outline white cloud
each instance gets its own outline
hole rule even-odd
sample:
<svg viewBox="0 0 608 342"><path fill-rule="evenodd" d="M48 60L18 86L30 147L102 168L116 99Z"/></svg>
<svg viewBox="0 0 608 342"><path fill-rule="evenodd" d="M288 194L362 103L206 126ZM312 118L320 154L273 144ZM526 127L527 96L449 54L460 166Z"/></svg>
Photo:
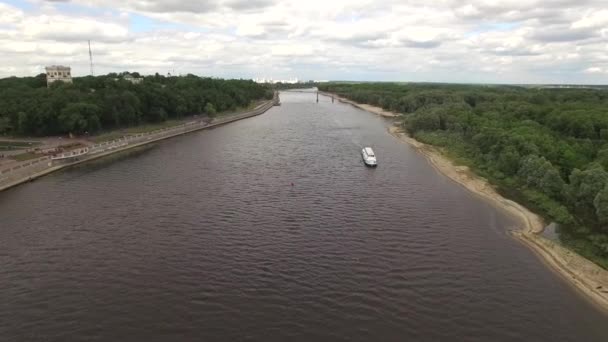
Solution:
<svg viewBox="0 0 608 342"><path fill-rule="evenodd" d="M272 46L271 51L272 55L279 56L310 56L314 54L314 50L311 46L301 45L289 44L291 45L280 45Z"/></svg>
<svg viewBox="0 0 608 342"><path fill-rule="evenodd" d="M260 24L254 23L248 22L250 23L243 23L238 25L236 31L237 35L249 37L260 37L266 34L264 27Z"/></svg>
<svg viewBox="0 0 608 342"><path fill-rule="evenodd" d="M71 64L75 74L86 74L88 70L87 40L92 40L97 72L123 71L192 73L226 77L298 77L302 79L375 79L381 80L538 83L542 82L607 83L608 57L608 11L603 0L502 0L430 0L423 3L412 0L219 0L193 1L163 0L83 0L59 1L27 0L37 4L23 9L0 2L0 76L27 75L47 64Z"/></svg>
<svg viewBox="0 0 608 342"><path fill-rule="evenodd" d="M5 24L13 24L19 22L23 16L23 12L20 10L7 4L0 3L0 25Z"/></svg>
<svg viewBox="0 0 608 342"><path fill-rule="evenodd" d="M33 40L81 41L85 41L94 36L95 40L107 42L121 42L129 39L129 30L124 26L116 23L106 22L92 18L76 18L59 15L50 16L44 15L33 17L28 17L18 24L25 38Z"/></svg>
<svg viewBox="0 0 608 342"><path fill-rule="evenodd" d="M481 15L481 11L476 7L472 4L467 4L467 5L457 8L455 12L458 16L471 18L479 17Z"/></svg>
<svg viewBox="0 0 608 342"><path fill-rule="evenodd" d="M607 73L608 71L608 70L605 70L599 67L592 67L585 69L584 73L594 74L598 74Z"/></svg>
<svg viewBox="0 0 608 342"><path fill-rule="evenodd" d="M604 26L608 25L608 9L603 9L605 10L595 11L591 12L580 19L576 21L571 26L576 29L585 28L595 28Z"/></svg>

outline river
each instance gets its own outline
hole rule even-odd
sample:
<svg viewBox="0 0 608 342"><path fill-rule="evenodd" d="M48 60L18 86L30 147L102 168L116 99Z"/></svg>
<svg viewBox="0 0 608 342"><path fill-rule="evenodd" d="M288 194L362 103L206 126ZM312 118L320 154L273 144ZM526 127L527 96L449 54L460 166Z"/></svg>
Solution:
<svg viewBox="0 0 608 342"><path fill-rule="evenodd" d="M0 341L56 341L79 340L102 341L239 341L440 341L608 341L608 317L589 303L529 250L507 234L517 222L434 170L422 156L387 133L388 121L323 96L317 104L313 93L281 93L282 104L257 117L161 142L146 148L75 167L0 193ZM378 154L379 166L374 169L363 167L359 152L367 144Z"/></svg>

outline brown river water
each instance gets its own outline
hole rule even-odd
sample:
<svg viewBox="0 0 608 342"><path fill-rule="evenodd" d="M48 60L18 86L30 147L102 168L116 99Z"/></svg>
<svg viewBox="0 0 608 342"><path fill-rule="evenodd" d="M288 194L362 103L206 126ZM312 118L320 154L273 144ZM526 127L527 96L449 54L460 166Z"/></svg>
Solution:
<svg viewBox="0 0 608 342"><path fill-rule="evenodd" d="M282 104L257 117L161 142L148 147L78 166L0 193L0 341L479 341L608 341L608 316L599 311L526 248L507 234L518 223L433 169L422 156L387 133L389 121L321 96L318 105L312 93L281 93ZM359 153L363 146L373 146L380 164L374 169L364 167Z"/></svg>

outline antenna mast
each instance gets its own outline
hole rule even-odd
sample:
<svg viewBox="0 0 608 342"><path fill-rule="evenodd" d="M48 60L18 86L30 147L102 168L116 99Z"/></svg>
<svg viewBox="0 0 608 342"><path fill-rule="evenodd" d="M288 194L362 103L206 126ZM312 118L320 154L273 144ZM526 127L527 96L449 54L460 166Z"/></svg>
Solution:
<svg viewBox="0 0 608 342"><path fill-rule="evenodd" d="M90 59L90 72L91 76L94 76L93 61L91 47L90 40L88 40L89 55Z"/></svg>

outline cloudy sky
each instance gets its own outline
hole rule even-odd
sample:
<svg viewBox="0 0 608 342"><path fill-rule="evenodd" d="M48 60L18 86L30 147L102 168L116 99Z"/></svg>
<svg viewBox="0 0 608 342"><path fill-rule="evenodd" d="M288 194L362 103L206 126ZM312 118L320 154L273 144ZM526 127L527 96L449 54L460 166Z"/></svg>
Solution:
<svg viewBox="0 0 608 342"><path fill-rule="evenodd" d="M129 70L144 73L182 73L233 78L262 77L280 79L296 77L303 79L517 83L573 83L608 84L608 0L602 0L226 0L0 0L0 77L34 75L42 72L45 65L55 64L70 65L75 75L89 74L87 39L91 40L96 74Z"/></svg>

